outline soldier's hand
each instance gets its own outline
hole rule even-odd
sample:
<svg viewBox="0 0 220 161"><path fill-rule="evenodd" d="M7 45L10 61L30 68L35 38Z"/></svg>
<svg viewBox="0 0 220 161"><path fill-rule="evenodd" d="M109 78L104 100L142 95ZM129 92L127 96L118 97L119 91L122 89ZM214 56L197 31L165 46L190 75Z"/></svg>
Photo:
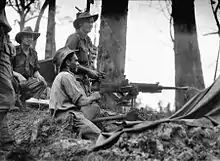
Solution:
<svg viewBox="0 0 220 161"><path fill-rule="evenodd" d="M88 75L90 78L94 79L98 79L99 77L99 72L94 70L89 70Z"/></svg>
<svg viewBox="0 0 220 161"><path fill-rule="evenodd" d="M37 78L41 81L47 86L47 82L45 80L43 76L39 75L38 76Z"/></svg>
<svg viewBox="0 0 220 161"><path fill-rule="evenodd" d="M104 79L106 77L106 73L102 72L99 72L98 76L99 74L99 79Z"/></svg>

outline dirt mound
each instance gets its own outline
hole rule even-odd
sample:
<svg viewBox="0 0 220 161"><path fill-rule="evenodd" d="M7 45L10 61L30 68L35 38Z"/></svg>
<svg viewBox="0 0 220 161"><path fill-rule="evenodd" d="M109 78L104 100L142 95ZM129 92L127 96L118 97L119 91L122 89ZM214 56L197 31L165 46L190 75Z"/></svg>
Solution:
<svg viewBox="0 0 220 161"><path fill-rule="evenodd" d="M34 161L40 160L41 161L65 161L69 160L71 161L84 160L88 161L93 160L98 161L123 160L142 161L140 160L153 161L171 161L175 160L182 161L197 161L208 160L217 161L220 156L220 126L205 128L189 126L183 123L163 123L153 129L146 131L142 133L132 134L123 133L115 145L108 149L95 152L90 151L91 147L95 144L88 140L84 140L77 138L72 129L69 125L61 122L67 119L56 121L56 122L52 120L47 110L30 109L25 112L12 112L8 114L8 122L10 131L15 137L18 147L11 152L11 160ZM13 156L20 156L14 159Z"/></svg>

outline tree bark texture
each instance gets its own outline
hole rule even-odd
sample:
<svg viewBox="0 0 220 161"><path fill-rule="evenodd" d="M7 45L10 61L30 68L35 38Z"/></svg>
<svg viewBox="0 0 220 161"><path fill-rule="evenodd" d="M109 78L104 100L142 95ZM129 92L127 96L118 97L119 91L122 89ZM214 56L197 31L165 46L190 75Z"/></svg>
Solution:
<svg viewBox="0 0 220 161"><path fill-rule="evenodd" d="M108 0L103 0L102 3L101 19L100 34L99 46L98 65L98 69L107 73L108 77L108 79L115 82L119 81L124 77L125 61L126 40L127 20L128 0L121 0L117 5Z"/></svg>
<svg viewBox="0 0 220 161"><path fill-rule="evenodd" d="M56 21L55 23L56 6L56 0L49 0L49 4L48 17L47 32L46 37L46 44L45 55L45 59L52 58L56 51L55 36L55 25Z"/></svg>
<svg viewBox="0 0 220 161"><path fill-rule="evenodd" d="M116 4L111 1L107 0L102 0L101 23L100 29L99 48L98 56L97 65L98 70L101 71L105 72L107 75L107 80L111 82L115 82L115 83L119 82L124 78L125 62L126 40L127 20L128 4L128 0L121 0L119 1L121 2ZM105 97L106 101L109 106L111 106L112 101L110 100L112 99Z"/></svg>
<svg viewBox="0 0 220 161"><path fill-rule="evenodd" d="M205 87L204 83L202 67L199 48L198 43L196 25L195 17L194 0L172 0L172 14L174 25L174 41L175 63L175 86L187 86L194 87L198 89L204 89ZM176 110L177 110L185 104L195 93L190 91L186 92L176 90L175 100Z"/></svg>

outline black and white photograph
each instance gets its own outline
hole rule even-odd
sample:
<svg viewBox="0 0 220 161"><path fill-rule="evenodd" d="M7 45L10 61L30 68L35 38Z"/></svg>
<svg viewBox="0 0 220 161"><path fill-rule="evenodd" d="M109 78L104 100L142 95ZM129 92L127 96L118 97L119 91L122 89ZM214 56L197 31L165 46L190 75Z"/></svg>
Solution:
<svg viewBox="0 0 220 161"><path fill-rule="evenodd" d="M0 0L0 161L220 161L220 53L220 0L76 0Z"/></svg>

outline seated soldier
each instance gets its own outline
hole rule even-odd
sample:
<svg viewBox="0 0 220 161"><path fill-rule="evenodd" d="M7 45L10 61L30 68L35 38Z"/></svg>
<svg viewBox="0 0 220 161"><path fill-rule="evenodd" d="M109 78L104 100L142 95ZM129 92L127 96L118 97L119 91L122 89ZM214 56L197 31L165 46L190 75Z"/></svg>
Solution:
<svg viewBox="0 0 220 161"><path fill-rule="evenodd" d="M29 26L22 29L24 30L20 32L16 35L15 39L20 45L16 47L16 55L12 57L13 74L14 76L13 82L15 89L16 94L21 97L17 99L17 104L20 98L22 104L18 104L18 107L19 106L25 106L25 100L26 100L32 97L39 97L42 92L46 89L47 84L45 80L41 75L39 72L39 68L37 52L31 47L34 40L36 40L40 35L40 33L33 32L33 30Z"/></svg>
<svg viewBox="0 0 220 161"><path fill-rule="evenodd" d="M100 109L96 101L100 99L101 97L99 92L95 92L88 95L85 91L84 85L77 81L78 78L76 74L78 67L78 59L75 54L74 50L70 50L67 46L58 50L55 55L54 59L54 63L55 63L58 70L58 74L55 79L52 85L50 96L49 109L51 110L53 117L58 118L60 117L65 118L63 115L70 115L75 118L73 123L76 127L76 133L81 136L88 139L94 139L100 134L101 130L94 124L90 121L98 116L100 112Z"/></svg>

